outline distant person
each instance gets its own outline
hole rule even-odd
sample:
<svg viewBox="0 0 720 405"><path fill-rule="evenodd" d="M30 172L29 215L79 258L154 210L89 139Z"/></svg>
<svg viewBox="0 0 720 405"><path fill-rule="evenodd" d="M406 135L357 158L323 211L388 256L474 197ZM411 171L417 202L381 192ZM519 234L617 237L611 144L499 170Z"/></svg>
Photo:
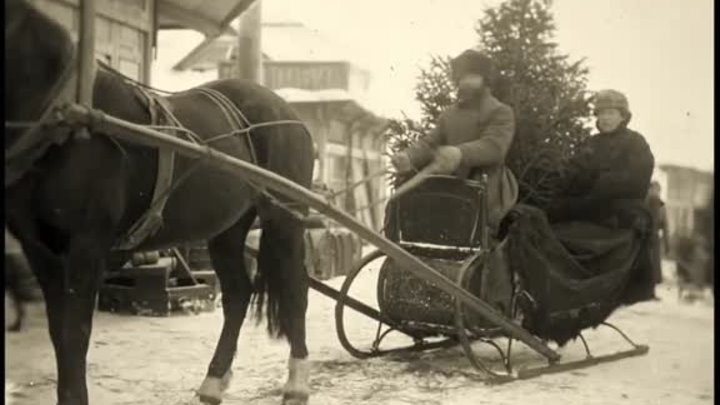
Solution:
<svg viewBox="0 0 720 405"><path fill-rule="evenodd" d="M699 256L707 256L703 259L705 267L702 272L704 274L701 278L704 285L709 285L714 293L714 223L714 190L710 195L707 202L704 207L697 209L695 216L696 231L697 238L705 251Z"/></svg>
<svg viewBox="0 0 720 405"><path fill-rule="evenodd" d="M658 181L653 181L648 192L647 202L653 217L653 233L651 237L651 251L656 284L662 283L662 258L669 253L669 237L666 208L664 202L661 198L661 187Z"/></svg>
<svg viewBox="0 0 720 405"><path fill-rule="evenodd" d="M500 221L516 202L518 194L518 184L513 174L505 164L505 159L515 134L515 118L512 108L498 101L493 95L490 89L495 77L495 68L490 58L483 53L473 50L467 50L451 61L453 79L458 87L458 101L441 114L436 124L435 129L411 145L405 150L393 156L391 162L400 174L409 174L431 164L437 166L436 174L452 174L461 178L477 178L483 173L488 175L489 226L496 230Z"/></svg>

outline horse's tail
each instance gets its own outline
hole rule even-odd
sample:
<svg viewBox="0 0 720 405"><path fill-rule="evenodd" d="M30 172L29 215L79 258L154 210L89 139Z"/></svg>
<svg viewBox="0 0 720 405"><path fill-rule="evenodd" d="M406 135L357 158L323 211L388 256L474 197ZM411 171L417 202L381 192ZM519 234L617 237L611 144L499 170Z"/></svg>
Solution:
<svg viewBox="0 0 720 405"><path fill-rule="evenodd" d="M254 292L251 303L254 310L255 319L259 323L266 319L268 335L277 339L288 335L288 322L294 316L298 316L297 311L302 311L303 318L307 305L308 276L304 263L304 229L298 229L285 222L282 229L275 228L269 229L264 228L260 250L257 254L257 269L254 276Z"/></svg>
<svg viewBox="0 0 720 405"><path fill-rule="evenodd" d="M255 277L254 283L255 289L251 304L253 306L255 318L258 324L265 320L267 321L267 332L271 337L278 338L285 336L287 331L282 326L282 322L280 322L281 313L280 308L280 299L278 289L273 281L277 278L269 275L267 271L261 271L258 265L258 272Z"/></svg>

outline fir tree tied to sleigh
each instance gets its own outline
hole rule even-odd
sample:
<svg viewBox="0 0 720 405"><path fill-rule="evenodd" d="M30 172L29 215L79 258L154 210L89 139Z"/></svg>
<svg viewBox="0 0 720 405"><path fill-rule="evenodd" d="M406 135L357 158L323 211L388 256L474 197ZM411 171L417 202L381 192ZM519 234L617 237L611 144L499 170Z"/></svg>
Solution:
<svg viewBox="0 0 720 405"><path fill-rule="evenodd" d="M494 8L487 9L479 21L477 30L480 48L493 59L500 77L491 87L496 97L513 108L516 118L516 132L514 141L506 161L518 180L520 187L519 202L543 208L551 202L562 181L564 169L563 162L573 154L577 146L590 135L590 97L586 87L588 70L583 59L575 60L560 52L554 40L555 26L550 9L551 1L542 0L509 0ZM392 120L386 135L392 153L396 153L433 128L441 112L455 101L455 84L451 81L450 56L434 56L427 67L421 70L415 90L415 98L421 105L422 116L419 121L407 118Z"/></svg>

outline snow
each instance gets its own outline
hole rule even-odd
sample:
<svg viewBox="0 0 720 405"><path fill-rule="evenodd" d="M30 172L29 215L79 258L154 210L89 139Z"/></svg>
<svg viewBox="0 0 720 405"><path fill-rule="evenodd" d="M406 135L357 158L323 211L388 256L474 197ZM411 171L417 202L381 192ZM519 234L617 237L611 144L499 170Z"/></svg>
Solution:
<svg viewBox="0 0 720 405"><path fill-rule="evenodd" d="M159 30L158 35L157 57L151 65L151 85L163 91L176 92L182 91L218 79L216 70L203 72L195 71L176 71L171 68L184 57L192 49L203 41L203 34L190 30Z"/></svg>
<svg viewBox="0 0 720 405"><path fill-rule="evenodd" d="M713 331L714 313L711 301L699 301L691 305L679 303L672 280L659 288L660 301L644 303L620 310L610 319L639 343L650 344L648 356L632 358L579 370L496 386L484 385L458 348L446 349L426 353L362 360L352 358L338 343L334 328L334 302L314 292L310 292L307 325L308 343L312 361L311 385L313 393L311 404L323 405L378 404L547 404L710 404L713 400ZM88 382L93 404L184 404L203 379L221 327L221 310L212 313L164 318L146 318L97 313L89 356ZM16 405L53 403L55 392L55 366L42 306L34 305L29 310L28 328L20 334L6 334L6 396ZM267 339L263 326L248 320L241 334L237 356L233 367L235 375L224 404L280 404L280 388L285 381L288 349L286 342ZM623 350L628 346L608 328L585 333L591 348L598 355ZM373 305L378 262L358 279L350 294ZM348 327L351 340L370 342L375 332L375 324L349 311ZM516 365L539 365L541 359L527 348L516 345ZM583 347L577 341L560 350L563 358L570 360L583 358ZM493 350L479 345L476 349L492 359ZM344 279L336 278L327 283L338 288ZM403 343L400 337L387 343Z"/></svg>

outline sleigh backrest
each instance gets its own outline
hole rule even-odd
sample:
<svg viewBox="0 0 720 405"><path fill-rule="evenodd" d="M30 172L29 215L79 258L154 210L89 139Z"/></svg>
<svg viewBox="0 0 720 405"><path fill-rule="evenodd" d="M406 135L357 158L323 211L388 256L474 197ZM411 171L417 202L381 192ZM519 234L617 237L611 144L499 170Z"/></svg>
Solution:
<svg viewBox="0 0 720 405"><path fill-rule="evenodd" d="M485 183L478 181L464 180L449 176L432 176L412 190L397 198L389 209L388 216L387 233L389 238L402 245L434 249L477 249L482 245L483 231L486 225L485 192Z"/></svg>

